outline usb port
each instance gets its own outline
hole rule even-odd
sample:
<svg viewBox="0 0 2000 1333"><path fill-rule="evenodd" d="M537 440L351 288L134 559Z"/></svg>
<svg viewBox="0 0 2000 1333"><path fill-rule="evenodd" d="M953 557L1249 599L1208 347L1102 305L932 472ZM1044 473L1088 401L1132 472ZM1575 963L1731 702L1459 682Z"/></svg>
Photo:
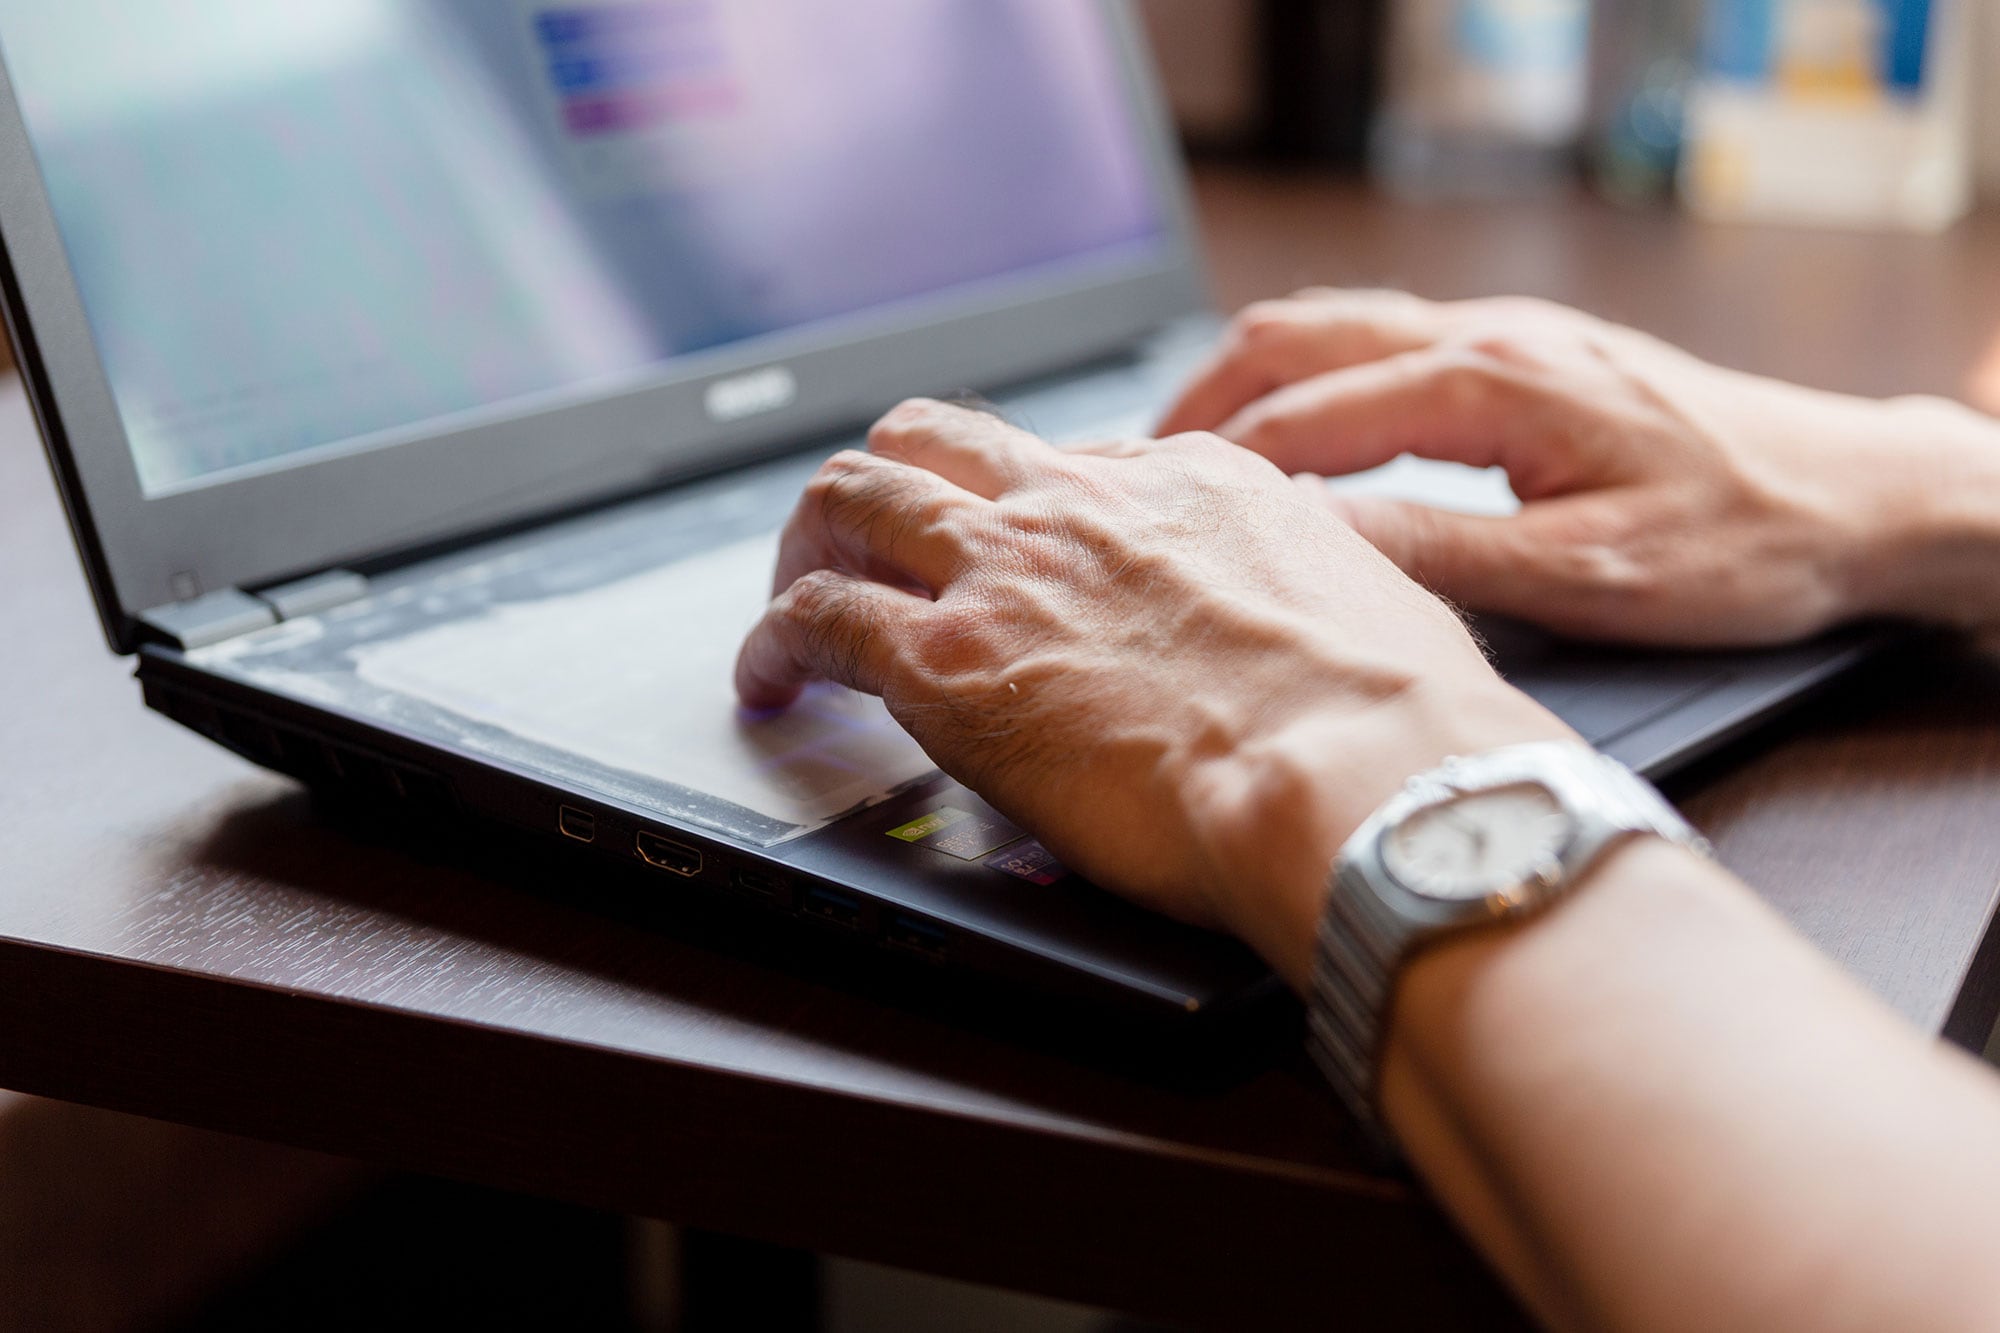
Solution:
<svg viewBox="0 0 2000 1333"><path fill-rule="evenodd" d="M807 891L799 909L806 915L850 929L856 929L860 925L862 913L860 904L851 898L822 889L812 888Z"/></svg>
<svg viewBox="0 0 2000 1333"><path fill-rule="evenodd" d="M578 841L588 843L596 839L596 818L591 812L566 805L559 807L558 827L563 836Z"/></svg>
<svg viewBox="0 0 2000 1333"><path fill-rule="evenodd" d="M648 865L685 877L691 877L699 873L703 865L703 853L698 849L643 830L636 835L635 852Z"/></svg>
<svg viewBox="0 0 2000 1333"><path fill-rule="evenodd" d="M943 931L926 923L899 913L889 913L883 928L883 941L888 947L916 955L934 962L944 962L946 950L946 936Z"/></svg>
<svg viewBox="0 0 2000 1333"><path fill-rule="evenodd" d="M786 886L786 880L777 873L758 868L740 867L732 873L732 884L738 889L755 896L767 899L778 899L783 897Z"/></svg>

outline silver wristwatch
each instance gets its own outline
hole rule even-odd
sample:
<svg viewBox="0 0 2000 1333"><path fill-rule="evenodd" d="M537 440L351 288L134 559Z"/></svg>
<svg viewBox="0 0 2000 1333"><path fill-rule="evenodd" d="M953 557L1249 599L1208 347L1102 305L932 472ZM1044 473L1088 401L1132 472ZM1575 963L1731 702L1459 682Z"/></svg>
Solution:
<svg viewBox="0 0 2000 1333"><path fill-rule="evenodd" d="M1375 1104L1379 1052L1396 973L1412 949L1439 936L1535 911L1563 898L1610 848L1634 835L1656 835L1705 854L1708 846L1654 788L1623 765L1579 743L1554 741L1524 744L1452 760L1411 780L1352 835L1335 861L1318 938L1310 1013L1310 1046L1321 1070L1378 1145L1388 1147Z"/></svg>

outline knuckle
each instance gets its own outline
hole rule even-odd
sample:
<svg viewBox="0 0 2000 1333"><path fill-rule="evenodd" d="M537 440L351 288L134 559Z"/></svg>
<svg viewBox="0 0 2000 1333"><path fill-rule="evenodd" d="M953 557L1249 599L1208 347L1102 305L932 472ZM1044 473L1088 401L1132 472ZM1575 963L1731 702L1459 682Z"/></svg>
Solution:
<svg viewBox="0 0 2000 1333"><path fill-rule="evenodd" d="M847 511L867 494L872 486L869 468L860 456L837 455L827 461L807 484L804 496L805 504L829 517Z"/></svg>
<svg viewBox="0 0 2000 1333"><path fill-rule="evenodd" d="M873 459L859 450L844 449L827 459L815 473L805 488L806 494L811 497L822 499L843 487L851 485L855 479L864 474L873 466Z"/></svg>
<svg viewBox="0 0 2000 1333"><path fill-rule="evenodd" d="M1406 291L1389 288L1321 288L1312 302L1317 319L1324 325L1336 328L1398 327L1421 321L1434 303Z"/></svg>
<svg viewBox="0 0 2000 1333"><path fill-rule="evenodd" d="M831 569L816 569L803 574L775 599L772 609L776 616L806 629L821 628L837 618L845 606L848 591L846 578Z"/></svg>
<svg viewBox="0 0 2000 1333"><path fill-rule="evenodd" d="M837 475L828 466L823 468L811 478L804 489L801 501L799 520L802 524L809 522L808 511L824 511L833 499L839 483Z"/></svg>
<svg viewBox="0 0 2000 1333"><path fill-rule="evenodd" d="M1160 447L1159 442L1139 437L1127 437L1096 442L1070 455L1070 467L1080 478L1088 475L1096 460L1127 460L1144 455Z"/></svg>
<svg viewBox="0 0 2000 1333"><path fill-rule="evenodd" d="M1615 543L1596 541L1571 546L1562 556L1569 581L1598 593L1634 600L1652 600L1663 590L1664 584L1657 568Z"/></svg>
<svg viewBox="0 0 2000 1333"><path fill-rule="evenodd" d="M1407 290L1383 287L1351 288L1340 295L1356 309L1384 316L1400 316L1433 308L1434 303Z"/></svg>
<svg viewBox="0 0 2000 1333"><path fill-rule="evenodd" d="M1238 444L1212 432L1198 432L1181 437L1180 452L1197 462L1215 464L1234 463L1244 458L1244 449ZM1276 418L1274 414L1260 413L1254 419L1258 429L1269 430Z"/></svg>
<svg viewBox="0 0 2000 1333"><path fill-rule="evenodd" d="M919 428L932 420L937 404L929 399L912 397L900 401L879 419L878 426L892 430Z"/></svg>
<svg viewBox="0 0 2000 1333"><path fill-rule="evenodd" d="M912 652L928 675L960 688L998 672L1003 664L996 613L987 599L961 598L939 604L913 636Z"/></svg>
<svg viewBox="0 0 2000 1333"><path fill-rule="evenodd" d="M782 631L780 637L791 641L793 653L809 661L825 661L838 643L845 640L843 613L846 602L845 590L838 587L826 571L816 571L798 579L772 602L769 617Z"/></svg>
<svg viewBox="0 0 2000 1333"><path fill-rule="evenodd" d="M1211 431L1192 431L1166 437L1156 442L1155 454L1198 454L1214 451L1220 448L1234 448L1225 438Z"/></svg>
<svg viewBox="0 0 2000 1333"><path fill-rule="evenodd" d="M1460 341L1442 348L1426 369L1432 388L1451 402L1462 405L1484 399L1515 382L1510 365L1473 341Z"/></svg>
<svg viewBox="0 0 2000 1333"><path fill-rule="evenodd" d="M1282 442L1285 435L1284 417L1277 413L1258 406L1241 413L1231 425L1229 439L1217 436L1191 443L1180 451L1183 457L1198 459L1212 459L1220 453L1223 446L1238 447L1259 454L1267 453Z"/></svg>
<svg viewBox="0 0 2000 1333"><path fill-rule="evenodd" d="M1300 313L1295 303L1287 301L1260 301L1245 307L1233 320L1232 337L1236 345L1247 352L1257 352L1290 338L1299 328Z"/></svg>
<svg viewBox="0 0 2000 1333"><path fill-rule="evenodd" d="M981 616L970 599L961 597L939 602L915 637L915 646L922 660L936 670L949 669L975 647L980 628Z"/></svg>
<svg viewBox="0 0 2000 1333"><path fill-rule="evenodd" d="M1557 582L1601 598L1632 602L1654 602L1670 594L1676 581L1667 571L1673 562L1646 533L1654 525L1638 515L1609 511L1573 517L1567 530L1539 552L1541 562Z"/></svg>
<svg viewBox="0 0 2000 1333"><path fill-rule="evenodd" d="M1546 340L1530 332L1514 328L1482 326L1468 331L1452 342L1455 351L1496 374L1504 369L1525 369L1539 367L1546 359L1544 352Z"/></svg>
<svg viewBox="0 0 2000 1333"><path fill-rule="evenodd" d="M912 483L912 474L902 465L859 451L843 451L823 466L808 487L808 493L830 518L859 523L893 515L913 518L927 510L925 494Z"/></svg>
<svg viewBox="0 0 2000 1333"><path fill-rule="evenodd" d="M866 452L858 449L846 448L835 453L822 464L819 475L825 477L848 475L867 470L873 466L875 460Z"/></svg>
<svg viewBox="0 0 2000 1333"><path fill-rule="evenodd" d="M983 563L991 541L988 525L969 521L959 512L912 505L898 517L905 537L935 553L934 557L956 571L963 571Z"/></svg>
<svg viewBox="0 0 2000 1333"><path fill-rule="evenodd" d="M1149 458L1163 458L1169 454L1185 454L1202 447L1206 441L1219 437L1210 430L1183 430L1178 434L1162 434L1158 440L1147 440L1146 447L1137 451Z"/></svg>
<svg viewBox="0 0 2000 1333"><path fill-rule="evenodd" d="M936 428L938 404L928 399L912 398L900 402L877 420L870 429L867 439L870 451L894 453L902 452L929 435Z"/></svg>
<svg viewBox="0 0 2000 1333"><path fill-rule="evenodd" d="M1285 413L1260 411L1234 439L1212 434L1195 435L1160 459L1160 465L1171 473L1168 479L1180 493L1190 498L1220 485L1246 484L1262 477L1272 466L1265 455L1281 448L1290 427Z"/></svg>

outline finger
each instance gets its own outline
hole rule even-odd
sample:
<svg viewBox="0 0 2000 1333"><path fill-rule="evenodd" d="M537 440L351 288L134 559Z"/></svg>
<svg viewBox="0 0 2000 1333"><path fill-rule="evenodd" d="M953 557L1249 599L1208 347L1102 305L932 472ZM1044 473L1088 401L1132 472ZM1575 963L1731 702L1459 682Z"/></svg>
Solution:
<svg viewBox="0 0 2000 1333"><path fill-rule="evenodd" d="M912 399L898 405L876 423L869 436L870 451L935 472L972 494L989 499L1031 483L1062 458L1059 451L1036 436L988 412L926 399Z"/></svg>
<svg viewBox="0 0 2000 1333"><path fill-rule="evenodd" d="M893 584L939 590L962 570L967 557L963 539L971 511L983 502L930 471L888 458L849 450L831 457L808 484L781 536L772 594L777 595L815 568L830 568Z"/></svg>
<svg viewBox="0 0 2000 1333"><path fill-rule="evenodd" d="M1587 586L1576 577L1575 562L1564 557L1568 546L1557 541L1539 511L1529 509L1509 518L1463 514L1420 504L1370 496L1344 496L1327 490L1322 501L1409 576L1442 597L1468 608L1560 626L1581 619Z"/></svg>
<svg viewBox="0 0 2000 1333"><path fill-rule="evenodd" d="M1523 370L1456 347L1434 346L1303 380L1266 396L1223 423L1216 433L1262 455L1286 471L1342 475L1378 466L1406 452L1477 467L1503 465L1522 494L1535 493L1535 480L1556 462L1553 452L1569 437L1546 429L1549 391Z"/></svg>
<svg viewBox="0 0 2000 1333"><path fill-rule="evenodd" d="M1213 359L1191 380L1157 426L1160 435L1215 428L1246 406L1293 381L1428 346L1444 335L1446 317L1443 307L1397 291L1321 291L1283 301L1263 302L1246 308L1232 323Z"/></svg>
<svg viewBox="0 0 2000 1333"><path fill-rule="evenodd" d="M900 651L933 603L911 594L838 570L820 569L809 572L778 595L740 648L735 671L735 686L741 703L752 709L782 708L793 702L806 684L824 678L878 696L891 687Z"/></svg>

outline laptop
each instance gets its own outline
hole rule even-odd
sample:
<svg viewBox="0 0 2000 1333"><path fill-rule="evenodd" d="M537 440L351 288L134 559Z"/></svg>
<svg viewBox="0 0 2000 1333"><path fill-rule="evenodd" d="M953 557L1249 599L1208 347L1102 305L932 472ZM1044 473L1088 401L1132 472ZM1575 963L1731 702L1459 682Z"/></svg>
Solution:
<svg viewBox="0 0 2000 1333"><path fill-rule="evenodd" d="M820 461L900 397L971 390L1053 439L1139 433L1215 336L1181 169L1132 14L1098 0L218 0L123 0L117 7L0 0L0 226L6 318L111 649L134 657L145 704L252 761L319 787L367 792L437 825L510 825L587 865L632 866L661 898L713 893L838 940L1084 1006L1176 1023L1230 1013L1272 989L1267 969L1236 943L1153 916L1083 882L1002 813L940 773L874 700L824 686L775 720L738 713L727 667L769 593L775 532ZM1873 643L1856 635L1761 654L1662 656L1585 650L1515 626L1486 627L1504 670L1607 751L1657 777L1853 666ZM1472 508L1510 503L1503 479L1405 459L1347 484Z"/></svg>

